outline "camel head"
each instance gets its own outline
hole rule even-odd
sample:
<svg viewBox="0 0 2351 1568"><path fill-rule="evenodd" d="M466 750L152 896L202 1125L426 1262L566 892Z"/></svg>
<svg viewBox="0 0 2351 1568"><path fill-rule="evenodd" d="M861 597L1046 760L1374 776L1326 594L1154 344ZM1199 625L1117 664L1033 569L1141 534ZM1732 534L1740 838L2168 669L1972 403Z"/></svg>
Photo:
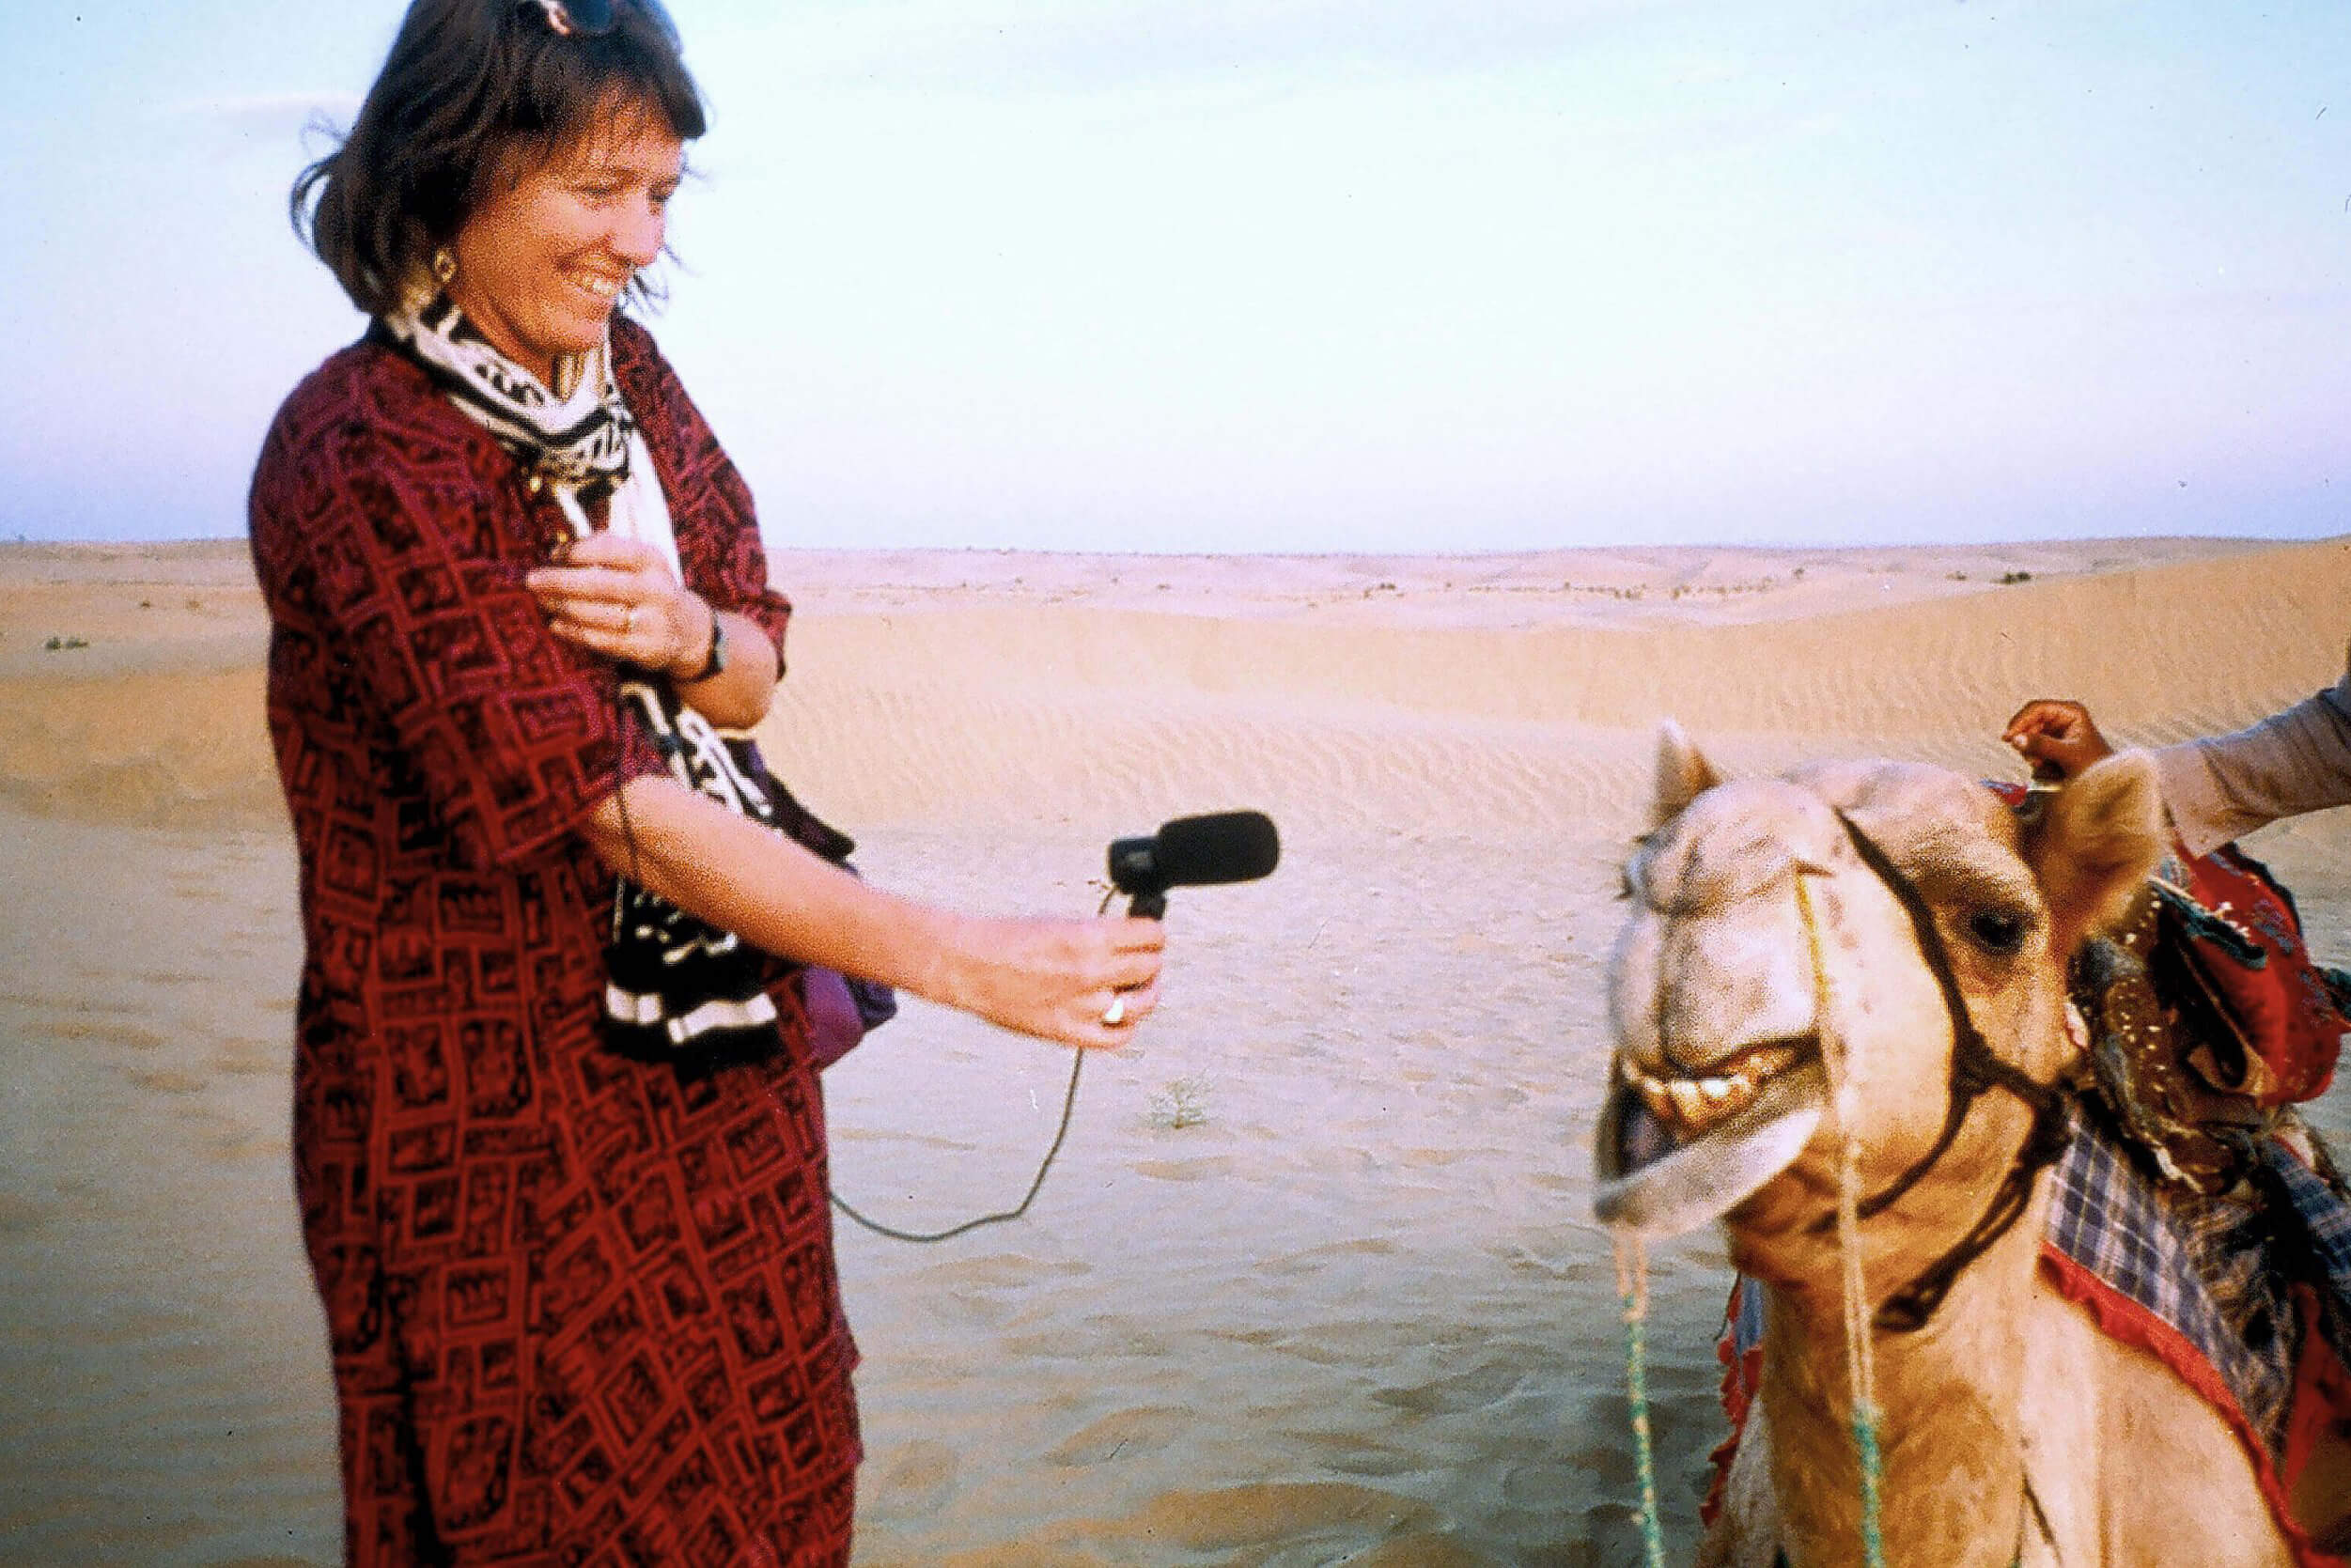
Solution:
<svg viewBox="0 0 2351 1568"><path fill-rule="evenodd" d="M2137 753L2109 758L2021 815L1979 784L1942 769L1888 762L1815 764L1778 779L1726 783L1671 724L1661 737L1652 823L1624 869L1631 914L1611 957L1609 999L1616 1048L1600 1127L1596 1208L1604 1221L1651 1235L1671 1234L1727 1217L1736 1261L1754 1274L1787 1281L1817 1277L1830 1262L1838 1160L1850 1116L1862 1192L1914 1191L1866 1227L1872 1273L1891 1276L1964 1233L2012 1167L2033 1115L2017 1093L1982 1093L1945 1146L1956 1040L1970 1027L1992 1055L2039 1086L2052 1082L2079 1048L2065 1029L2064 965L2079 942L2121 914L2165 844L2152 767ZM1946 981L1926 954L1939 944Z"/></svg>

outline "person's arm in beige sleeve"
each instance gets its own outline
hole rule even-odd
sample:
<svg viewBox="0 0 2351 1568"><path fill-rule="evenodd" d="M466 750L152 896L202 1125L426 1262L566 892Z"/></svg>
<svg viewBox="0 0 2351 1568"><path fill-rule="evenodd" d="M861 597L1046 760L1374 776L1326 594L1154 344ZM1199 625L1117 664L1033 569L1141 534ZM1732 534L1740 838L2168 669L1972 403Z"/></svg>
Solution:
<svg viewBox="0 0 2351 1568"><path fill-rule="evenodd" d="M2185 848L2201 855L2275 820L2351 802L2351 669L2333 687L2237 732L2151 750L2167 808ZM2079 702L2038 698L2023 706L2010 721L2002 737L2033 764L2037 777L2069 778L2113 750Z"/></svg>
<svg viewBox="0 0 2351 1568"><path fill-rule="evenodd" d="M2275 820L2351 802L2351 670L2336 685L2240 731L2153 750L2162 792L2184 846L2200 855Z"/></svg>

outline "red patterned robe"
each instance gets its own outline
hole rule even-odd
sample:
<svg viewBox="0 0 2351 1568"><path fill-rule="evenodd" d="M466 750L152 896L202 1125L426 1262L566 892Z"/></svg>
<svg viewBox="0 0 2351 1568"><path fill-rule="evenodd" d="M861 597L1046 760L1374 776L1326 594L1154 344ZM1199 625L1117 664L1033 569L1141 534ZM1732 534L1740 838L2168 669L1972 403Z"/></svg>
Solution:
<svg viewBox="0 0 2351 1568"><path fill-rule="evenodd" d="M779 1049L767 1059L713 1065L625 1060L599 1048L598 1030L612 881L577 831L591 808L627 778L663 771L658 755L619 725L610 665L553 637L522 578L568 530L551 497L395 349L366 341L334 355L288 398L267 438L251 491L251 548L272 615L268 715L299 851L305 954L296 1022L294 1172L307 1247L330 1327L351 1564L837 1565L847 1560L859 1441L832 1248L821 1105L795 989L782 987ZM643 328L614 320L614 371L655 459L689 584L716 606L751 616L781 645L789 606L770 588L748 491Z"/></svg>

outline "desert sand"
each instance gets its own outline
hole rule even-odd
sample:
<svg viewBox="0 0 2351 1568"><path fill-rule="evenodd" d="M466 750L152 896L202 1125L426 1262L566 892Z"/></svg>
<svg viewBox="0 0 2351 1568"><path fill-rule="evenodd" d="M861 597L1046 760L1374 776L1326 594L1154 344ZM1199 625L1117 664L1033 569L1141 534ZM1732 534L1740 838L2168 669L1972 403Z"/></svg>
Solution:
<svg viewBox="0 0 2351 1568"><path fill-rule="evenodd" d="M1607 1242L1589 1217L1589 1136L1606 1054L1600 996L1621 850L1639 828L1655 723L1675 715L1736 772L1826 754L1891 754L2017 778L1996 730L2026 696L2079 696L2120 741L2156 743L2240 724L2332 681L2351 626L2351 546L2178 539L1852 551L1631 549L1456 557L1205 558L963 552L778 553L773 573L801 606L769 752L798 794L860 836L868 877L959 906L1078 912L1098 901L1104 843L1186 813L1254 805L1281 822L1285 862L1263 884L1176 893L1165 1003L1130 1051L1088 1059L1070 1142L1029 1219L927 1248L840 1231L846 1293L864 1353L860 1565L1615 1565L1638 1560L1620 1330ZM339 1554L331 1391L287 1174L295 875L260 717L264 622L240 545L0 548L0 1562L77 1564L331 1564ZM1052 1132L1069 1058L916 1003L827 1077L837 1188L892 1224L934 1228L1017 1200ZM1651 1368L1672 1556L1687 1556L1706 1451L1720 1436L1713 1341L1727 1276L1718 1244L1695 1237L1655 1253ZM2351 824L2333 813L2257 834L2251 845L2295 886L2321 956L2351 961ZM2351 1134L2351 1094L2337 1091L2315 1119Z"/></svg>

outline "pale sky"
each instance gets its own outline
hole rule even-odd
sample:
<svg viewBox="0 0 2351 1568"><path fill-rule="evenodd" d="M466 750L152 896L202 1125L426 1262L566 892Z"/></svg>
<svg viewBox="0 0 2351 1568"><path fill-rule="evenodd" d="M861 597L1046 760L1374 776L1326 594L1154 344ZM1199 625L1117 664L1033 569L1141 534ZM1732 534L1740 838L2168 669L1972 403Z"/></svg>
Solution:
<svg viewBox="0 0 2351 1568"><path fill-rule="evenodd" d="M770 542L1189 551L1476 550L1661 542L1842 543L2188 533L2308 536L2350 531L2351 22L2339 0L2289 4L1781 0L677 0L672 8L713 118L673 213L672 303L651 325L755 490ZM307 118L349 119L397 23L396 4L40 4L19 8L0 71L0 180L16 221L0 261L0 538L235 536L259 434L295 380L363 325L284 218Z"/></svg>

